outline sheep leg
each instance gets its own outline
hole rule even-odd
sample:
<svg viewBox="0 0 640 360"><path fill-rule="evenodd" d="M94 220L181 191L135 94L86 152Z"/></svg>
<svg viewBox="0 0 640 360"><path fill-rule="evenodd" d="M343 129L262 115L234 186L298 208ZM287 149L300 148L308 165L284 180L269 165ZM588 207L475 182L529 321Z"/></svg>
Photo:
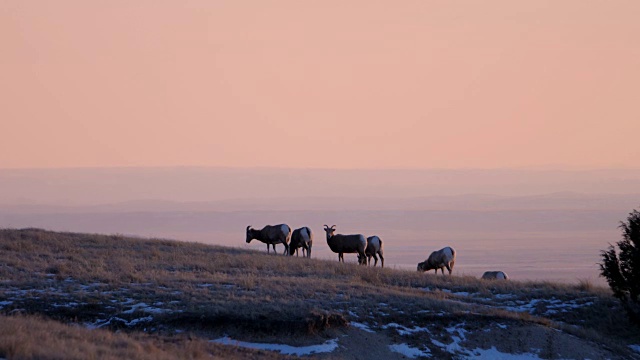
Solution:
<svg viewBox="0 0 640 360"><path fill-rule="evenodd" d="M452 268L448 265L450 264L445 264L446 267L449 273L450 276L452 272ZM443 276L444 274L444 269L442 270L443 272Z"/></svg>
<svg viewBox="0 0 640 360"><path fill-rule="evenodd" d="M311 258L311 247L313 246L309 245L307 251L307 257L310 258Z"/></svg>
<svg viewBox="0 0 640 360"><path fill-rule="evenodd" d="M377 265L378 259L376 255L375 254L374 252L373 256L374 260L374 267L378 266ZM370 263L370 257L369 259L369 265Z"/></svg>
<svg viewBox="0 0 640 360"><path fill-rule="evenodd" d="M380 258L381 262L381 267L384 267L384 258L382 254L382 253L379 252L378 254Z"/></svg>
<svg viewBox="0 0 640 360"><path fill-rule="evenodd" d="M338 258L339 256L339 263L340 261L344 262L343 253L339 253Z"/></svg>
<svg viewBox="0 0 640 360"><path fill-rule="evenodd" d="M268 253L270 252L269 245L268 243L266 244Z"/></svg>

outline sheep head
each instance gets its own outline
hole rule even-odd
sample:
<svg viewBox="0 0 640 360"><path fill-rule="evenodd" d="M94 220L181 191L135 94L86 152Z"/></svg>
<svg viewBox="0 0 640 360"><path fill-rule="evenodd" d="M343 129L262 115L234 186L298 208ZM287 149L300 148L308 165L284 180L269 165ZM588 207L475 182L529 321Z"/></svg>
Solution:
<svg viewBox="0 0 640 360"><path fill-rule="evenodd" d="M327 239L329 239L334 236L335 229L336 225L332 225L332 227L327 226L325 223L324 228L325 233L326 231Z"/></svg>
<svg viewBox="0 0 640 360"><path fill-rule="evenodd" d="M426 261L419 263L417 266L417 271L420 272L420 271L424 272L430 270L434 269L433 268L429 266L428 261Z"/></svg>
<svg viewBox="0 0 640 360"><path fill-rule="evenodd" d="M251 230L251 226L249 224L246 229L246 243L251 243L249 242L253 239Z"/></svg>

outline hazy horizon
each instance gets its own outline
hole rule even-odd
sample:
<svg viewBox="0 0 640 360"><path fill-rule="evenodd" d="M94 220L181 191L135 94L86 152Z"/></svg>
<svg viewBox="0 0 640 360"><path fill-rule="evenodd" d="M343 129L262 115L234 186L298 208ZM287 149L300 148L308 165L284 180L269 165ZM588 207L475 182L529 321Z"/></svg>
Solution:
<svg viewBox="0 0 640 360"><path fill-rule="evenodd" d="M174 239L263 250L263 244L255 242L248 245L244 243L244 229L248 224L260 228L266 224L287 223L293 227L310 226L316 234L314 257L335 259L325 244L322 223L337 224L340 233L360 233L381 235L385 242L387 266L411 270L434 249L451 245L460 253L456 273L477 276L489 267L507 271L514 279L545 280L572 282L585 278L602 285L604 281L596 275L599 252L619 238L618 223L634 208L640 207L640 170L542 171L514 170L353 170L174 168L92 169L0 170L0 227L38 227L52 230L130 235Z"/></svg>
<svg viewBox="0 0 640 360"><path fill-rule="evenodd" d="M370 169L338 169L332 170L318 169L234 168L204 167L147 167L141 168L26 169L0 169L0 204L87 205L100 205L143 200L155 200L181 202L206 202L228 200L290 198L388 198L404 199L440 196L471 195L528 196L563 193L615 195L640 193L640 170L626 169L600 170L529 170L517 169L433 170L411 169L400 170Z"/></svg>

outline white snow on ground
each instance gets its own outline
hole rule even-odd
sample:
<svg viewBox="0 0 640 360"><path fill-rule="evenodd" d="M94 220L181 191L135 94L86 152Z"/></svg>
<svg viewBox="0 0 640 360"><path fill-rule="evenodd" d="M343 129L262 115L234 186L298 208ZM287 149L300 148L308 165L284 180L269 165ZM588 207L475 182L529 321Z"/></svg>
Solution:
<svg viewBox="0 0 640 360"><path fill-rule="evenodd" d="M95 289L100 287L107 286L107 284L101 283L96 283L98 282L86 285L79 285L80 289L85 290L83 291L95 290Z"/></svg>
<svg viewBox="0 0 640 360"><path fill-rule="evenodd" d="M509 360L532 359L541 359L537 354L529 353L516 354L504 353L500 352L494 347L485 350L478 348L471 350L471 354L466 355L464 358L467 359L481 359L504 360Z"/></svg>
<svg viewBox="0 0 640 360"><path fill-rule="evenodd" d="M283 354L300 356L320 353L333 352L338 346L338 338L330 340L323 343L323 344L299 347L280 344L258 343L245 342L231 339L228 336L210 341L215 343L255 349L264 350L277 351Z"/></svg>
<svg viewBox="0 0 640 360"><path fill-rule="evenodd" d="M445 344L435 339L431 339L431 342L435 345L452 354L465 350L459 345L466 338L465 334L467 331L462 327L466 324L464 323L451 327L444 329L450 333L453 341L449 344Z"/></svg>
<svg viewBox="0 0 640 360"><path fill-rule="evenodd" d="M416 332L427 332L428 334L429 330L425 327L421 327L415 326L412 328L408 328L402 325L395 323L390 323L381 327L384 329L391 328L395 328L399 335L409 335Z"/></svg>
<svg viewBox="0 0 640 360"><path fill-rule="evenodd" d="M518 297L514 294L496 294L493 296L497 299L502 300L508 299L512 299Z"/></svg>
<svg viewBox="0 0 640 360"><path fill-rule="evenodd" d="M389 345L389 349L394 352L399 353L407 357L411 358L415 358L420 356L423 357L431 357L430 351L427 347L425 351L412 347L404 343L398 344Z"/></svg>
<svg viewBox="0 0 640 360"><path fill-rule="evenodd" d="M10 305L14 302L12 301L0 301L0 309L1 309L5 306Z"/></svg>
<svg viewBox="0 0 640 360"><path fill-rule="evenodd" d="M159 314L167 312L173 312L172 310L164 309L151 306L148 305L144 302L132 305L132 308L128 310L123 312L123 314L131 314L135 312L135 311L139 311L148 313ZM176 311L181 313L181 310Z"/></svg>
<svg viewBox="0 0 640 360"><path fill-rule="evenodd" d="M368 325L364 323L354 322L350 322L349 325L367 332L371 333L375 333L375 331L371 330L369 326Z"/></svg>
<svg viewBox="0 0 640 360"><path fill-rule="evenodd" d="M465 340L467 331L463 327L465 323L444 329L450 333L453 341L448 345L434 339L430 339L433 344L450 353L458 355L465 359L481 359L504 360L535 359L541 359L538 354L532 353L523 353L519 354L503 353L499 351L494 347L487 349L475 348L477 349L466 349L461 346L461 342ZM499 327L507 327L504 325L498 324Z"/></svg>
<svg viewBox="0 0 640 360"><path fill-rule="evenodd" d="M52 306L57 308L58 307L65 307L69 308L76 307L81 305L85 305L86 303L69 302L64 304L53 303Z"/></svg>
<svg viewBox="0 0 640 360"><path fill-rule="evenodd" d="M453 292L452 290L448 289L438 289L432 290L431 288L427 287L423 288L421 288L421 290L429 292L432 291L436 291L438 290L442 292L454 295L468 297L466 296L471 296L478 295L478 293L471 293L463 291L457 292Z"/></svg>
<svg viewBox="0 0 640 360"><path fill-rule="evenodd" d="M130 321L117 317L112 317L107 320L103 320L99 319L94 323L90 323L84 324L89 328L100 328L108 325L114 322L120 322L128 327L136 325L140 323L152 321L154 317L150 316L134 319Z"/></svg>
<svg viewBox="0 0 640 360"><path fill-rule="evenodd" d="M586 299L576 299L568 301L564 301L554 298L549 299L532 299L528 301L519 300L507 302L508 306L499 306L499 307L509 311L520 312L528 312L533 314L538 306L544 307L547 310L542 314L547 315L555 314L561 312L567 312L571 310L593 305L594 301L579 302L579 300L585 301Z"/></svg>
<svg viewBox="0 0 640 360"><path fill-rule="evenodd" d="M640 345L629 345L629 349L630 348L634 351L640 353Z"/></svg>

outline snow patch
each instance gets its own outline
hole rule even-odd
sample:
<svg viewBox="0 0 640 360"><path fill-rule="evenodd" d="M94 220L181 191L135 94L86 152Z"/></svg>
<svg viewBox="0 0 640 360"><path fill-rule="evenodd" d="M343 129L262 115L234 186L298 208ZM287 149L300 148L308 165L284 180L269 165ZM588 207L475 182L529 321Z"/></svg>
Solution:
<svg viewBox="0 0 640 360"><path fill-rule="evenodd" d="M117 317L112 317L107 320L99 320L94 323L85 324L88 328L99 328L118 322L122 323L128 327L136 325L145 322L149 322L153 320L153 316L148 316L146 317L134 319L130 321Z"/></svg>
<svg viewBox="0 0 640 360"><path fill-rule="evenodd" d="M424 351L417 348L412 347L404 343L398 344L389 345L389 349L394 352L399 353L405 356L410 358L423 357L431 357L430 351L427 347Z"/></svg>
<svg viewBox="0 0 640 360"><path fill-rule="evenodd" d="M428 334L429 330L425 327L421 327L415 326L413 328L409 328L399 324L395 323L390 323L381 327L384 329L391 328L395 328L399 335L409 335L418 332L427 332Z"/></svg>
<svg viewBox="0 0 640 360"><path fill-rule="evenodd" d="M299 347L280 344L258 343L245 342L232 339L228 337L211 340L211 342L225 345L229 345L262 350L277 351L281 353L281 354L301 356L319 353L325 353L334 351L338 346L338 338L330 340L323 343L323 344Z"/></svg>
<svg viewBox="0 0 640 360"><path fill-rule="evenodd" d="M350 325L361 330L371 333L375 333L375 331L371 330L369 326L367 324L356 322L350 322Z"/></svg>
<svg viewBox="0 0 640 360"><path fill-rule="evenodd" d="M640 353L640 345L629 345L629 349L630 348L634 351L638 353Z"/></svg>
<svg viewBox="0 0 640 360"><path fill-rule="evenodd" d="M493 296L497 299L502 300L509 299L513 299L517 297L515 294L496 294Z"/></svg>
<svg viewBox="0 0 640 360"><path fill-rule="evenodd" d="M489 349L482 349L478 348L471 350L471 354L464 357L467 359L483 359L506 360L534 359L541 359L537 354L529 353L514 354L506 353L499 352L494 346Z"/></svg>
<svg viewBox="0 0 640 360"><path fill-rule="evenodd" d="M450 344L445 344L441 342L431 338L431 342L435 345L452 354L465 350L461 347L460 343L466 339L466 330L462 327L466 324L464 323L458 325L444 329L451 335L452 341Z"/></svg>
<svg viewBox="0 0 640 360"><path fill-rule="evenodd" d="M511 301L506 304L510 305L502 307L506 310L517 312L527 312L532 314L540 307L545 309L542 315L550 315L562 312L563 313L567 312L573 309L577 309L588 306L592 306L595 302L591 301L584 301L587 299L576 299L568 301L564 301L554 298L549 299L532 299L527 302L522 300Z"/></svg>
<svg viewBox="0 0 640 360"><path fill-rule="evenodd" d="M164 309L147 305L148 304L141 302L143 303L134 304L131 309L123 312L125 314L131 314L137 311L145 312L148 313L159 314L167 312L171 312L171 310Z"/></svg>

